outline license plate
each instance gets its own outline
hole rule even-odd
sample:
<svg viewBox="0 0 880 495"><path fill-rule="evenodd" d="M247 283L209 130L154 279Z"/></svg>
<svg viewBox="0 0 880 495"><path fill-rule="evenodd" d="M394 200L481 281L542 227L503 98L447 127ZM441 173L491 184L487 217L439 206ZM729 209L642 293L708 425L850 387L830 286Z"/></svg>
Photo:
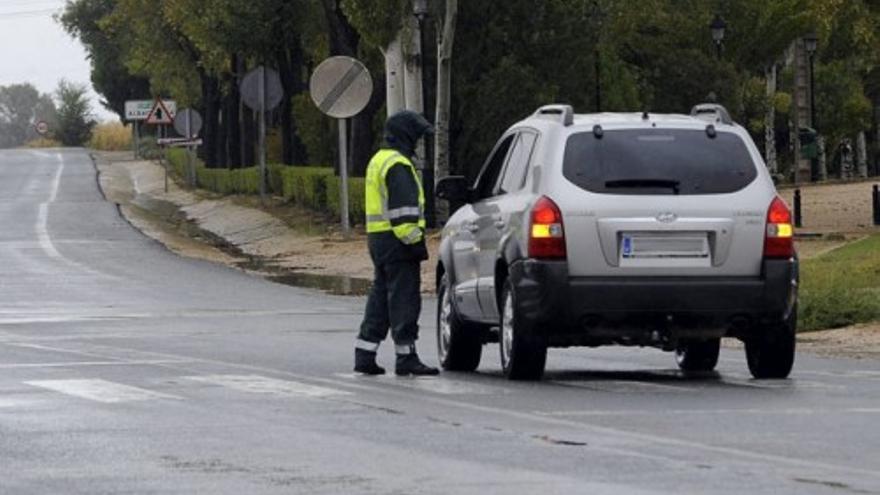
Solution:
<svg viewBox="0 0 880 495"><path fill-rule="evenodd" d="M691 233L674 234L624 233L621 239L621 257L626 259L643 258L706 258L710 255L707 234Z"/></svg>

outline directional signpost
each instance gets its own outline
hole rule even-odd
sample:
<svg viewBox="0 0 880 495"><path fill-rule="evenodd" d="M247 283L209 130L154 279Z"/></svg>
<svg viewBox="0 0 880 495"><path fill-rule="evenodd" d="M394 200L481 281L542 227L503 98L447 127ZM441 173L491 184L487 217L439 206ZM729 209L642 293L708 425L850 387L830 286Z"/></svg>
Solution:
<svg viewBox="0 0 880 495"><path fill-rule="evenodd" d="M156 100L130 100L125 102L125 119L134 123L133 129L134 137L135 157L139 156L140 126L140 122L146 120L156 104ZM166 111L173 117L176 113L177 108L175 100L161 100Z"/></svg>
<svg viewBox="0 0 880 495"><path fill-rule="evenodd" d="M339 131L339 167L341 179L341 195L340 202L342 214L342 225L344 236L348 237L350 229L348 199L347 119L360 113L369 102L373 89L373 84L369 72L362 63L351 57L338 56L325 59L313 73L310 80L310 94L316 106L325 114L338 119Z"/></svg>
<svg viewBox="0 0 880 495"><path fill-rule="evenodd" d="M266 112L275 108L281 103L284 93L278 72L272 69L261 66L248 73L242 80L240 86L240 94L244 103L253 110L259 112L260 117L259 134L260 190L261 202L265 203L266 185Z"/></svg>

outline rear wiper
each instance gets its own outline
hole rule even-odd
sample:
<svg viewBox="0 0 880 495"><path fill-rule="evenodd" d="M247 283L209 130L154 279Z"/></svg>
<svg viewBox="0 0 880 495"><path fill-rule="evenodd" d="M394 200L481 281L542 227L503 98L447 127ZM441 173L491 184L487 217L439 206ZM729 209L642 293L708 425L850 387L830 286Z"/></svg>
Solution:
<svg viewBox="0 0 880 495"><path fill-rule="evenodd" d="M624 179L610 180L605 182L605 187L610 189L621 188L663 188L672 189L675 194L679 194L680 181L665 179L637 178L635 179Z"/></svg>

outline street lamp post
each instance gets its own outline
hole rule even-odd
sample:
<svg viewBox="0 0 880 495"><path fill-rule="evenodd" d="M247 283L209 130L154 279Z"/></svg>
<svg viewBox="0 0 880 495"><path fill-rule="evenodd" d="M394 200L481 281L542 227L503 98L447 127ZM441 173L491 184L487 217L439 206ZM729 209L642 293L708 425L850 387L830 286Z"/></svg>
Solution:
<svg viewBox="0 0 880 495"><path fill-rule="evenodd" d="M718 60L720 60L722 55L722 46L725 35L725 32L727 25L720 14L716 14L709 26L713 40L716 46Z"/></svg>
<svg viewBox="0 0 880 495"><path fill-rule="evenodd" d="M412 0L413 13L418 21L420 50L418 63L421 70L421 85L422 109L424 116L428 115L427 109L428 105L427 90L429 86L425 61L425 51L427 47L425 32L425 26L430 13L429 0ZM430 155L432 148L429 141L430 136L425 135L424 140L424 150L422 175L425 194L425 210L426 223L429 228L436 228L434 189L434 170Z"/></svg>
<svg viewBox="0 0 880 495"><path fill-rule="evenodd" d="M816 117L815 94L814 87L815 83L814 68L814 62L818 41L818 37L815 32L811 32L804 37L804 45L809 57L810 77L810 109L811 125L815 130L817 127Z"/></svg>

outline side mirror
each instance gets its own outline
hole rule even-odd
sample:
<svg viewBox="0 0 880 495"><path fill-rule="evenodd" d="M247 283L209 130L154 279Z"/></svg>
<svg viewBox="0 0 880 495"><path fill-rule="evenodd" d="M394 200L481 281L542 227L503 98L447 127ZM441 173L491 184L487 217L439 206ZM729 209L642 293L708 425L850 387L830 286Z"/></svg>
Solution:
<svg viewBox="0 0 880 495"><path fill-rule="evenodd" d="M471 200L471 192L467 180L464 176L449 176L439 180L435 187L435 194L437 198L448 201L454 204L469 203Z"/></svg>

